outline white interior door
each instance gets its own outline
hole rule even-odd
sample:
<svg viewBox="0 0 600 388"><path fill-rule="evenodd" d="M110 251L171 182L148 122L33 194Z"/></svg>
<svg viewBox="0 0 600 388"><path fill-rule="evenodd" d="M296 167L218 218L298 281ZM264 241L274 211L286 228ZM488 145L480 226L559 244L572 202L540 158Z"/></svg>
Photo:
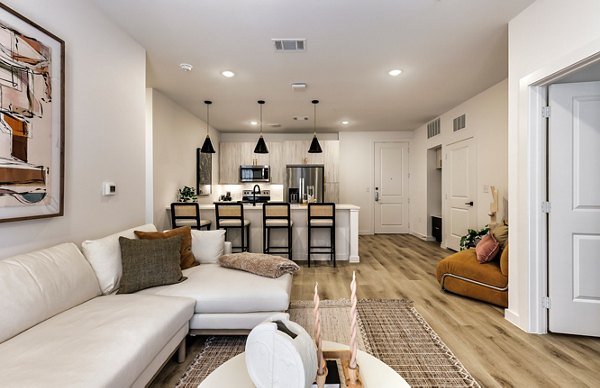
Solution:
<svg viewBox="0 0 600 388"><path fill-rule="evenodd" d="M408 143L402 142L375 142L375 198L374 213L375 217L374 224L375 233L409 233L408 198Z"/></svg>
<svg viewBox="0 0 600 388"><path fill-rule="evenodd" d="M594 336L600 336L600 82L551 85L549 89L551 112L549 124L549 199L551 206L549 217L549 295L551 303L549 313L549 331Z"/></svg>
<svg viewBox="0 0 600 388"><path fill-rule="evenodd" d="M468 228L476 229L476 206L475 202L477 185L476 178L476 150L474 139L470 138L465 140L454 143L447 146L446 160L445 167L441 172L445 175L446 185L446 209L443 229L447 247L457 251L460 249L460 238L467 233Z"/></svg>

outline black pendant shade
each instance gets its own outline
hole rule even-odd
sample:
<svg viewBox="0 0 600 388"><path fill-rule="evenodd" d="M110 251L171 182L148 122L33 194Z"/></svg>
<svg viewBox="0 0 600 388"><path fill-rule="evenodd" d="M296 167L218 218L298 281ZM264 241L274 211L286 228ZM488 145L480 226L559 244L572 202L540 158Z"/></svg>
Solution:
<svg viewBox="0 0 600 388"><path fill-rule="evenodd" d="M256 101L258 102L260 109L260 135L258 141L254 150L254 153L263 154L269 153L267 146L263 138L262 133L262 107L265 103L264 99Z"/></svg>
<svg viewBox="0 0 600 388"><path fill-rule="evenodd" d="M322 153L322 150L317 138L316 135L315 135L312 140L308 153Z"/></svg>
<svg viewBox="0 0 600 388"><path fill-rule="evenodd" d="M215 153L215 150L210 139L209 134L209 107L211 103L212 105L212 101L203 101L206 105L207 111L207 121L206 119L207 126L207 130L206 137L201 149L201 153L209 153L211 154Z"/></svg>
<svg viewBox="0 0 600 388"><path fill-rule="evenodd" d="M201 149L201 153L210 153L212 154L216 152L213 146L209 136L207 135Z"/></svg>
<svg viewBox="0 0 600 388"><path fill-rule="evenodd" d="M254 150L254 153L265 154L269 152L266 144L262 136L260 136L258 141Z"/></svg>
<svg viewBox="0 0 600 388"><path fill-rule="evenodd" d="M319 100L312 100L312 103L314 107L314 127L313 138L311 144L309 148L308 153L322 153L322 149L318 141L316 134L316 107L319 102Z"/></svg>

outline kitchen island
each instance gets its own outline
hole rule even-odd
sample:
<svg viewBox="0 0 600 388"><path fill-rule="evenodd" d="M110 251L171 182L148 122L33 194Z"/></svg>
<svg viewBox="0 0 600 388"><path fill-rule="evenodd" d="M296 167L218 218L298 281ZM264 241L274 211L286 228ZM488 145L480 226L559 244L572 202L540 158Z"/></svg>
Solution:
<svg viewBox="0 0 600 388"><path fill-rule="evenodd" d="M358 263L360 259L358 249L358 235L359 207L351 204L336 204L336 261L348 261L352 263ZM308 244L307 239L307 205L292 204L291 208L293 251L293 260L307 261ZM250 252L263 252L263 237L262 204L255 205L244 203L244 218L250 221ZM216 226L214 204L199 204L201 218L211 220L213 230ZM329 231L322 229L313 229L313 245L329 245ZM287 244L287 231L274 229L271 233L271 247ZM232 241L234 246L240 245L240 235L238 230L232 230L228 233L227 240ZM311 261L329 260L330 254L312 254Z"/></svg>

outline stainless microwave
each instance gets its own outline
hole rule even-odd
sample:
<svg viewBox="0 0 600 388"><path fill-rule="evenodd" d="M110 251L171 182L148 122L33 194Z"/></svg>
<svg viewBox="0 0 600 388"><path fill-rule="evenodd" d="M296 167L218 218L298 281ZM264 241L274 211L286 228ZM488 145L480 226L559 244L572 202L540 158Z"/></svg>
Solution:
<svg viewBox="0 0 600 388"><path fill-rule="evenodd" d="M268 165L240 165L240 182L270 182L270 169Z"/></svg>

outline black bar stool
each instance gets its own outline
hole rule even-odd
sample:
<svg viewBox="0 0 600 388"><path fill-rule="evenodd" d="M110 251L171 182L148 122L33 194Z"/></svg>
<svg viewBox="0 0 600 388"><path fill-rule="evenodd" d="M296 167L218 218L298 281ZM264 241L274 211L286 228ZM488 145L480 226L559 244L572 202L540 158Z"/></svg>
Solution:
<svg viewBox="0 0 600 388"><path fill-rule="evenodd" d="M290 204L286 202L271 202L263 204L263 253L269 254L278 253L288 254L288 259L292 260L292 227L293 223L291 219ZM287 229L287 246L271 246L270 241L270 231L275 228L282 229Z"/></svg>
<svg viewBox="0 0 600 388"><path fill-rule="evenodd" d="M189 203L178 202L174 203L171 203L171 222L172 228L175 228L183 226L188 226L199 230L203 228L210 230L211 226L211 220L200 219L200 213L198 203Z"/></svg>
<svg viewBox="0 0 600 388"><path fill-rule="evenodd" d="M333 262L333 266L336 267L335 244L335 203L308 203L308 219L307 223L308 231L308 267L310 267L311 258L311 254L325 253L329 253ZM330 229L330 246L312 246L311 233L313 228L326 228Z"/></svg>
<svg viewBox="0 0 600 388"><path fill-rule="evenodd" d="M249 245L250 235L249 231L250 221L244 219L243 205L241 203L221 202L215 202L215 207L216 229L224 229L226 232L226 240L228 231L233 228L240 229L241 235L241 246L232 246L232 249L241 249L242 252L249 251Z"/></svg>

